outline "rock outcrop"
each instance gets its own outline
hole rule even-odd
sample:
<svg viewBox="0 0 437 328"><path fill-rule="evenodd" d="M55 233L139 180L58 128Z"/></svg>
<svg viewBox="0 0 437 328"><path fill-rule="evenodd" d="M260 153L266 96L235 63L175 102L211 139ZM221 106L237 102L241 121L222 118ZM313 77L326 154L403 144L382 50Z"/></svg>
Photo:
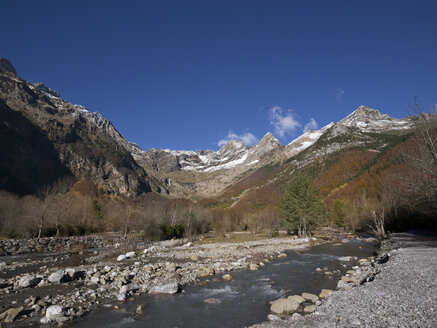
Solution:
<svg viewBox="0 0 437 328"><path fill-rule="evenodd" d="M4 58L0 57L0 69L2 69L11 73L16 74L18 74L17 73L14 67L9 60L8 60Z"/></svg>

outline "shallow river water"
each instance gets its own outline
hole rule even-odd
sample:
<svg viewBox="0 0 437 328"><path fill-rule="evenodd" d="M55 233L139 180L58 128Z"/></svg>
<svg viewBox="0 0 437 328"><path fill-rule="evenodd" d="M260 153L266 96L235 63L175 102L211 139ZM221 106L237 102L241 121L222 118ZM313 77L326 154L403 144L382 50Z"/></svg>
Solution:
<svg viewBox="0 0 437 328"><path fill-rule="evenodd" d="M181 328L210 327L243 327L265 321L269 313L270 301L286 296L308 292L318 294L322 288L334 289L341 274L335 274L330 276L314 271L319 267L326 267L331 271L340 270L344 274L353 264L349 262L340 262L337 257L349 255L362 258L373 255L375 247L367 242L353 241L346 244L339 244L321 245L296 252L289 252L287 257L276 260L255 271L230 272L234 279L226 282L210 282L205 286L194 285L184 286L183 292L175 295L145 295L137 297L133 300L118 304L119 310L103 307L99 310L85 316L75 323L73 327L93 328L98 327L177 327ZM143 305L143 313L139 315L134 312L138 305Z"/></svg>

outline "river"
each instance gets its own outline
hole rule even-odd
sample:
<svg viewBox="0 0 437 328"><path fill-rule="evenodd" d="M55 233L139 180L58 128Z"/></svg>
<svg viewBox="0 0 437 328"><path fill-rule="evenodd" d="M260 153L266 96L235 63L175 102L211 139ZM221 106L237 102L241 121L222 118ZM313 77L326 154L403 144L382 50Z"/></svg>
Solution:
<svg viewBox="0 0 437 328"><path fill-rule="evenodd" d="M338 279L355 264L348 262L340 262L337 257L346 256L356 256L363 258L373 255L375 248L372 244L354 240L345 244L328 244L316 246L305 250L289 252L286 257L275 260L256 271L231 272L234 279L230 281L213 282L210 277L206 286L194 285L184 286L183 292L175 295L145 295L137 297L131 301L116 303L119 309L115 310L113 306L105 307L81 318L71 326L88 328L103 327L157 327L161 328L170 327L186 328L207 327L243 327L265 321L269 312L270 302L281 297L307 292L319 295L320 289L335 289ZM326 275L315 270L326 267L330 272L341 271L332 275ZM143 314L136 314L135 310L140 304L143 309Z"/></svg>

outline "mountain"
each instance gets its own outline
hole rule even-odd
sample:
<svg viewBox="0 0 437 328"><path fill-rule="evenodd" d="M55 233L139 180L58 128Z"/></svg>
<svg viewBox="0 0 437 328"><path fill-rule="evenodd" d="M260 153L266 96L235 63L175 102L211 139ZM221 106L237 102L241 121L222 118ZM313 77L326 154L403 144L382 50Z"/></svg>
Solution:
<svg viewBox="0 0 437 328"><path fill-rule="evenodd" d="M223 208L235 208L244 213L257 212L266 208L276 209L284 189L292 175L298 171L302 171L314 177L328 199L362 197L368 202L373 201L378 198L383 187L381 183L386 172L401 163L399 156L402 151L396 149L408 141L409 137L421 119L427 119L426 115L416 117L412 116L401 119L394 119L373 109L364 106L360 106L344 119L336 123L331 123L317 131L308 131L282 148L285 160L281 161L277 160L251 171L240 177L238 181L227 188L217 197L213 197L209 200L204 202L205 206ZM374 173L369 174L371 168Z"/></svg>
<svg viewBox="0 0 437 328"><path fill-rule="evenodd" d="M127 196L134 196L154 190L160 192L160 187L133 158L130 152L132 147L106 118L95 112L88 111L85 107L63 100L57 92L48 88L41 83L32 84L16 75L16 71L11 64L2 59L0 68L0 108L2 117L0 150L2 155L0 161L0 168L3 172L0 183L0 188L20 194L33 193L44 184L48 184L62 176L73 176L78 180L89 180L100 186L107 194L123 194Z"/></svg>
<svg viewBox="0 0 437 328"><path fill-rule="evenodd" d="M338 122L338 125L357 128L363 132L383 132L385 133L392 130L400 130L411 129L414 125L415 120L413 117L409 117L402 119L398 119L392 118L386 114L382 114L377 110L369 108L365 106L359 106L356 110L345 118Z"/></svg>
<svg viewBox="0 0 437 328"><path fill-rule="evenodd" d="M249 202L260 208L279 195L282 187L295 170L314 168L325 168L338 159L339 153L360 148L373 155L384 152L412 130L419 118L413 116L397 119L365 106L360 106L348 116L336 123L331 123L317 131L309 130L288 144L283 146L269 131L256 146L249 147L237 140L231 140L217 151L207 150L187 150L151 149L147 152L125 139L109 121L96 112L92 112L82 106L73 104L61 98L59 93L41 83L31 83L19 77L11 63L4 59L0 59L0 113L1 117L0 168L5 173L0 178L0 188L20 194L32 193L42 186L64 176L72 176L77 180L88 180L101 187L105 193L133 197L146 193L155 192L174 198L209 199L213 202L226 204L233 207ZM258 205L252 198L265 199Z"/></svg>

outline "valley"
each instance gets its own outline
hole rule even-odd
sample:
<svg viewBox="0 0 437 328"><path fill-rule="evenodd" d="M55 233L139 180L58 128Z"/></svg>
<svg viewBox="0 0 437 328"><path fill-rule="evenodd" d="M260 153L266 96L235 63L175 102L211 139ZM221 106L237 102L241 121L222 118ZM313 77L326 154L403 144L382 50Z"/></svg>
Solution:
<svg viewBox="0 0 437 328"><path fill-rule="evenodd" d="M421 112L397 119L365 106L359 106L349 115L318 130L308 130L284 146L270 131L255 145L249 146L238 140L230 140L218 150L198 150L142 149L122 136L111 122L97 113L62 99L59 93L41 83L31 83L19 77L10 62L3 60L0 70L1 159L0 196L1 232L0 249L0 321L18 327L70 323L74 326L97 326L114 322L114 326L170 325L182 317L186 326L204 326L208 320L213 320L211 327L259 325L263 327L279 327L300 322L311 325L313 312L332 311L330 293L336 289L332 300L354 294L384 269L386 254L376 254L377 242L383 242L389 232L418 228L433 230L436 226L434 217L437 162L433 162L436 128L435 114ZM192 321L185 317L198 307L208 315L202 320ZM175 312L170 321L163 317L160 308L172 308ZM228 323L219 317L241 305L240 313L231 313ZM349 314L342 326L354 324L353 315ZM427 315L419 321L426 327L432 321ZM260 288L250 292L246 280ZM176 311L182 303L189 307L187 311ZM373 237L358 237L360 233L371 233ZM410 264L401 259L402 264L411 272Z"/></svg>

